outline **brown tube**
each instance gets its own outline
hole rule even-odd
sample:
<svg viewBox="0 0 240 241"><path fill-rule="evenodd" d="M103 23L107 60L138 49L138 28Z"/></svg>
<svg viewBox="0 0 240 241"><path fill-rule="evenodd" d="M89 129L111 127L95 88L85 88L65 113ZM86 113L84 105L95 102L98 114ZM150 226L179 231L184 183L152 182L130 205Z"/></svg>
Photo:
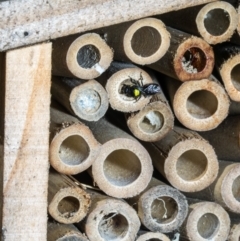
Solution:
<svg viewBox="0 0 240 241"><path fill-rule="evenodd" d="M121 93L121 91L123 84L129 85L133 85L130 79L139 80L142 78L143 85L148 84L153 82L151 78L147 72L131 64L125 64L118 62L114 62L106 74L107 75L106 90L108 94L109 102L112 108L119 111L124 112L132 112L137 111L143 108L150 100L150 98L142 96L139 100L134 99L133 97L129 97ZM100 78L102 83L105 79Z"/></svg>
<svg viewBox="0 0 240 241"><path fill-rule="evenodd" d="M185 223L182 228L184 229L183 236L187 235L188 240L195 241L211 240L218 241L226 241L229 233L230 227L230 219L228 214L219 204L212 202L200 202L189 205L189 212L188 217Z"/></svg>
<svg viewBox="0 0 240 241"><path fill-rule="evenodd" d="M231 229L227 240L230 241L239 241L240 239L240 223L238 224L234 224Z"/></svg>
<svg viewBox="0 0 240 241"><path fill-rule="evenodd" d="M134 138L107 121L107 120L103 118L96 122L92 122L88 124L97 140L102 144L97 160L92 165L92 174L95 181L101 190L103 190L108 195L119 198L127 198L135 196L145 189L151 179L153 170L151 158L145 148Z"/></svg>
<svg viewBox="0 0 240 241"><path fill-rule="evenodd" d="M210 44L215 44L224 42L230 39L237 27L238 21L238 16L236 10L230 3L222 1L218 1L204 5L196 6L188 8L173 12L166 13L157 17L160 19L167 25L195 35L201 37Z"/></svg>
<svg viewBox="0 0 240 241"><path fill-rule="evenodd" d="M143 225L150 231L155 232L169 233L177 229L181 226L187 215L188 209L188 205L186 197L176 189L154 178L153 177L147 188L139 195L129 200L129 202L133 207L137 209L138 215Z"/></svg>
<svg viewBox="0 0 240 241"><path fill-rule="evenodd" d="M202 190L207 187L216 179L218 171L218 162L217 157L212 146L195 132L175 126L174 129L168 133L168 135L159 141L152 143L143 143L151 156L155 168L170 182L173 187L185 192L194 192Z"/></svg>
<svg viewBox="0 0 240 241"><path fill-rule="evenodd" d="M166 79L166 85L168 89L174 112L178 120L186 127L193 130L198 131L207 131L215 128L227 117L230 104L228 96L224 88L217 80L217 79L212 76L207 79L204 79L196 81L194 80L186 82L180 85L177 81L170 78Z"/></svg>
<svg viewBox="0 0 240 241"><path fill-rule="evenodd" d="M91 203L90 195L89 195L75 183L69 178L65 175L60 174L52 170L49 174L48 197L48 210L51 216L57 221L61 223L68 224L79 222L86 216Z"/></svg>
<svg viewBox="0 0 240 241"><path fill-rule="evenodd" d="M108 100L107 93L100 83L95 80L91 80L85 81L78 79L54 76L52 80L51 92L54 98L72 113L82 119L89 121L96 121L100 119L100 118L104 116L108 108Z"/></svg>
<svg viewBox="0 0 240 241"><path fill-rule="evenodd" d="M131 241L135 240L138 231L140 227L140 222L138 217L134 209L123 200L111 198L103 195L101 195L95 192L91 192L92 204L90 208L89 212L81 227L83 226L84 231L91 241L92 240L103 241L108 240Z"/></svg>
<svg viewBox="0 0 240 241"><path fill-rule="evenodd" d="M220 74L226 90L229 95L230 98L235 101L240 101L240 51L240 47L236 45L226 45L219 47L219 46L214 48L214 50L216 58L216 66Z"/></svg>
<svg viewBox="0 0 240 241"><path fill-rule="evenodd" d="M147 241L151 240L156 241L170 241L170 240L167 236L162 233L158 232L142 232L138 237L136 240L137 241Z"/></svg>
<svg viewBox="0 0 240 241"><path fill-rule="evenodd" d="M218 176L214 182L205 189L199 192L191 193L184 193L188 197L206 201L214 201L219 204L226 209L231 212L231 215L234 216L234 213L240 215L240 195L238 190L240 189L240 163L233 163L225 161L219 160L219 172Z"/></svg>
<svg viewBox="0 0 240 241"><path fill-rule="evenodd" d="M206 132L201 132L200 135L204 138L208 140L209 142L213 147L219 159L222 160L230 161L239 162L240 158L240 147L239 149L240 143L240 118L239 114L234 116L228 116L216 129Z"/></svg>
<svg viewBox="0 0 240 241"><path fill-rule="evenodd" d="M54 222L48 222L47 239L47 241L71 241L69 240L76 241L89 241L89 239L78 230L74 225L70 224L61 224Z"/></svg>
<svg viewBox="0 0 240 241"><path fill-rule="evenodd" d="M171 39L170 46L166 54L158 61L148 66L151 68L173 78L181 80L181 81L196 80L207 78L211 75L214 65L214 54L211 46L206 42L202 39L191 35L181 31L168 27L167 29L171 35Z"/></svg>
<svg viewBox="0 0 240 241"><path fill-rule="evenodd" d="M164 25L161 20L153 18L146 18L131 22L123 23L104 28L97 30L105 39L109 46L111 46L114 50L114 58L117 60L131 62L142 65L149 64L153 63L160 59L166 52L169 47L170 41L170 36Z"/></svg>
<svg viewBox="0 0 240 241"><path fill-rule="evenodd" d="M99 152L100 144L97 142L90 129L76 118L65 113L65 110L61 109L61 107L55 104L56 105L52 105L51 112L51 141L50 145L49 154L50 163L54 169L61 173L67 174L71 175L79 173L89 168L95 160Z"/></svg>
<svg viewBox="0 0 240 241"><path fill-rule="evenodd" d="M113 57L113 51L99 35L95 33L88 33L83 35L79 36L74 35L57 39L53 41L52 66L52 71L54 75L70 77L77 77L81 79L93 79L99 76L108 68L112 61Z"/></svg>
<svg viewBox="0 0 240 241"><path fill-rule="evenodd" d="M174 122L174 116L169 105L167 100L162 90L161 92L157 94L152 97L150 103L148 104L138 112L135 112L130 114L126 114L127 120L127 124L131 132L135 136L139 139L144 141L151 142L157 141L163 138L173 128ZM152 79L156 81L151 74Z"/></svg>

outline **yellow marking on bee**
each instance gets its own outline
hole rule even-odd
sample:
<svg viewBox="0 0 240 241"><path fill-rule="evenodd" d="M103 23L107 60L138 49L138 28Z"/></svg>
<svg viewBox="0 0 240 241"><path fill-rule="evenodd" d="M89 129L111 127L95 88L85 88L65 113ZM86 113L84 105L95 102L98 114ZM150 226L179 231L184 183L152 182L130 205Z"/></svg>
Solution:
<svg viewBox="0 0 240 241"><path fill-rule="evenodd" d="M134 89L133 93L134 95L134 97L138 97L140 95L140 91L138 89Z"/></svg>

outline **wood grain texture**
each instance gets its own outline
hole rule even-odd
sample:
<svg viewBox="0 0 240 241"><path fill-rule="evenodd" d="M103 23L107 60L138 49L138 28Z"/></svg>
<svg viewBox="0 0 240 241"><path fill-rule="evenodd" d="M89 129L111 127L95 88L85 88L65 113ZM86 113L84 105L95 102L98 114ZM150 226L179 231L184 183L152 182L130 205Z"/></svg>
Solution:
<svg viewBox="0 0 240 241"><path fill-rule="evenodd" d="M215 1L216 0L143 0L121 0L70 0L19 0L17 1L8 1L0 2L0 14L1 18L0 27L0 51L6 50L30 44L35 43L68 35L98 28L145 17L159 14L184 8L197 5Z"/></svg>
<svg viewBox="0 0 240 241"><path fill-rule="evenodd" d="M5 104L5 120L4 151L3 210L2 240L46 240L47 220L47 192L48 176L49 122L50 95L51 61L51 43L48 43L6 52L6 81Z"/></svg>

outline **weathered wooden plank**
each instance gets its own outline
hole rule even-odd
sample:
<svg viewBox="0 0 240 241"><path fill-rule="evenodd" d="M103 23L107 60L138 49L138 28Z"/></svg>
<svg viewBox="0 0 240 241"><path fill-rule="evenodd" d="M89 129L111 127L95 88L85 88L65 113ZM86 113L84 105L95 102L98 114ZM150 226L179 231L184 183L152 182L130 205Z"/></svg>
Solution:
<svg viewBox="0 0 240 241"><path fill-rule="evenodd" d="M154 15L176 10L188 7L215 1L217 0L130 0L74 0L20 0L16 1L8 1L0 2L0 14L1 18L0 25L0 51L6 50L43 41L60 37L101 27Z"/></svg>
<svg viewBox="0 0 240 241"><path fill-rule="evenodd" d="M37 45L10 51L6 53L6 80L5 103L4 163L3 176L3 211L2 240L46 240L47 220L47 194L48 172L49 126L50 90L51 68L51 43L44 43L46 44Z"/></svg>

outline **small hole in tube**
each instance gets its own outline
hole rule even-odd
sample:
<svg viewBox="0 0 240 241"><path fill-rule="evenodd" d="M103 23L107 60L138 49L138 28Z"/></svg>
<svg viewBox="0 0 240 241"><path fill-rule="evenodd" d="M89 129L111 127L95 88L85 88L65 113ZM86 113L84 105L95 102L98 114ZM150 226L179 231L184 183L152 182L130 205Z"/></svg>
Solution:
<svg viewBox="0 0 240 241"><path fill-rule="evenodd" d="M203 119L211 117L217 111L218 107L218 102L217 98L212 92L205 90L197 90L199 91L195 91L188 97L186 105L187 110L194 118L199 119Z"/></svg>
<svg viewBox="0 0 240 241"><path fill-rule="evenodd" d="M240 63L236 65L235 65L231 71L231 77L232 83L238 92L239 90L240 92Z"/></svg>
<svg viewBox="0 0 240 241"><path fill-rule="evenodd" d="M206 29L209 33L210 34L214 36L219 36L225 33L228 29L230 25L230 17L228 12L223 9L217 8L209 11L206 15L204 19L204 25Z"/></svg>
<svg viewBox="0 0 240 241"><path fill-rule="evenodd" d="M182 58L182 68L188 73L196 74L197 73L201 72L206 67L207 61L205 53L199 48L195 47L191 47L185 52L183 57Z"/></svg>
<svg viewBox="0 0 240 241"><path fill-rule="evenodd" d="M219 229L219 221L218 217L214 214L210 213L205 213L198 221L197 228L199 233L203 238L207 240L211 240L215 236Z"/></svg>
<svg viewBox="0 0 240 241"><path fill-rule="evenodd" d="M192 150L185 151L178 159L177 162L176 167L178 175L183 179L187 181L195 180L201 176L202 175L203 175L207 168L208 161L204 153L196 149L192 149Z"/></svg>
<svg viewBox="0 0 240 241"><path fill-rule="evenodd" d="M72 165L72 166L81 164L88 156L90 152L89 147L87 143L84 139L84 138L78 135L71 135L73 136L68 136L62 143L59 149L59 157L64 164L68 165Z"/></svg>
<svg viewBox="0 0 240 241"><path fill-rule="evenodd" d="M97 47L93 46L95 45L88 44L90 45L86 45L79 49L79 50L77 54L77 61L79 65L83 68L89 69L93 67L93 66L99 62L101 57L100 52Z"/></svg>
<svg viewBox="0 0 240 241"><path fill-rule="evenodd" d="M66 196L68 197L64 197L58 204L58 210L65 218L69 218L73 216L78 211L80 207L80 203L78 199L72 196Z"/></svg>
<svg viewBox="0 0 240 241"><path fill-rule="evenodd" d="M149 26L145 26L140 28L139 28L134 34L131 40L131 46L136 55L138 55L142 57L148 57L156 53L160 47L161 43L161 36L158 31L154 28Z"/></svg>
<svg viewBox="0 0 240 241"><path fill-rule="evenodd" d="M135 181L139 176L141 172L141 163L137 155L131 151L130 151L126 149L118 149L120 150L116 150L109 154L104 162L103 167L105 177L114 185L119 186L125 186Z"/></svg>
<svg viewBox="0 0 240 241"><path fill-rule="evenodd" d="M123 215L118 213L112 212L113 213L106 214L99 223L98 228L99 233L104 240L122 240L126 235L128 231L129 227L129 225L127 219Z"/></svg>

